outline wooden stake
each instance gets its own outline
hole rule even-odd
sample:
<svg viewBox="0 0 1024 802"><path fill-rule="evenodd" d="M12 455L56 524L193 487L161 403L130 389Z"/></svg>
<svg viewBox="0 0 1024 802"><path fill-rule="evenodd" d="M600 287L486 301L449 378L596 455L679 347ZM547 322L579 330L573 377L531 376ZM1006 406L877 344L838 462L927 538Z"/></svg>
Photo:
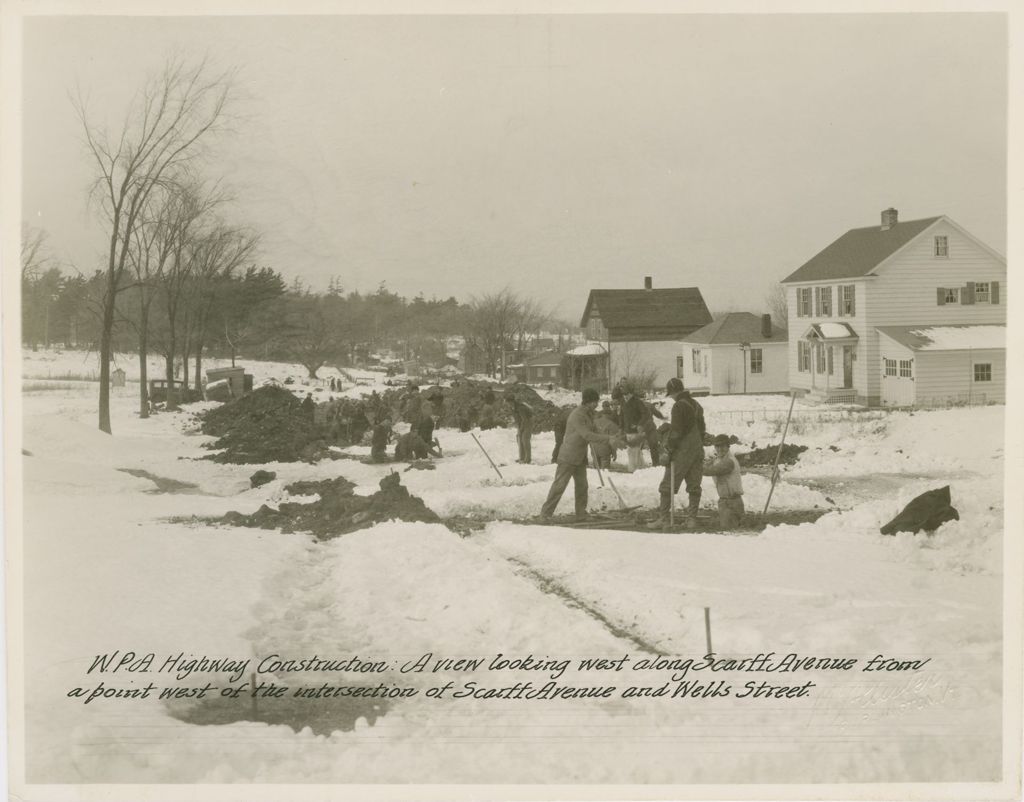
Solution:
<svg viewBox="0 0 1024 802"><path fill-rule="evenodd" d="M500 471L474 433L470 432L471 436L484 454L488 461L499 477L503 480L503 477Z"/></svg>
<svg viewBox="0 0 1024 802"><path fill-rule="evenodd" d="M704 607L705 628L706 636L707 654L713 653L711 636L710 621L710 611L708 607Z"/></svg>
<svg viewBox="0 0 1024 802"><path fill-rule="evenodd" d="M796 393L791 391L791 402L784 429L776 455L773 466L770 490L764 508L762 512L762 516L766 514L773 494L774 488L778 478L778 466L785 441L796 397Z"/></svg>
<svg viewBox="0 0 1024 802"><path fill-rule="evenodd" d="M670 463L670 508L669 512L670 526L674 526L675 489L675 474L674 459Z"/></svg>

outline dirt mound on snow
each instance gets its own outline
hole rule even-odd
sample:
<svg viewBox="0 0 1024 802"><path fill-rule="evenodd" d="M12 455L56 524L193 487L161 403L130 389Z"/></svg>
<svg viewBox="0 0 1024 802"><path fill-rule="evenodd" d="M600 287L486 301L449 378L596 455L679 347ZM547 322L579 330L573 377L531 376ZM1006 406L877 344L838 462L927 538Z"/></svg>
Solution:
<svg viewBox="0 0 1024 802"><path fill-rule="evenodd" d="M486 382L462 379L455 382L449 387L429 387L421 389L420 396L424 399L439 393L443 399L439 411L439 426L447 428L461 428L468 423L470 427L479 425L480 412L487 402L487 393L493 394L494 422L501 427L510 427L514 425L511 406L504 402L506 398L513 397L529 405L533 411L533 431L538 432L551 431L564 409L544 399L529 385L518 383L511 385L503 385ZM386 391L382 397L385 404L393 410L400 409L403 398L409 391L405 388Z"/></svg>
<svg viewBox="0 0 1024 802"><path fill-rule="evenodd" d="M265 505L251 515L234 512L227 513L220 521L227 524L268 529L279 529L283 532L309 531L323 541L385 521L397 519L408 521L439 522L439 517L401 484L399 474L392 473L380 480L380 490L369 496L358 496L353 493L355 485L344 478L319 481L300 481L287 486L284 490L295 495L318 495L320 499L311 503L283 502L277 510Z"/></svg>
<svg viewBox="0 0 1024 802"><path fill-rule="evenodd" d="M771 447L754 449L748 452L739 453L735 455L740 465L744 467L763 466L773 466L779 449L776 445ZM790 444L783 445L779 463L790 465L796 463L801 453L807 450L806 446Z"/></svg>
<svg viewBox="0 0 1024 802"><path fill-rule="evenodd" d="M208 448L224 450L207 458L217 462L244 464L255 464L273 462L315 462L331 455L324 431L302 410L302 402L288 390L273 386L263 386L251 393L231 402L203 413L201 427L202 433L219 438Z"/></svg>

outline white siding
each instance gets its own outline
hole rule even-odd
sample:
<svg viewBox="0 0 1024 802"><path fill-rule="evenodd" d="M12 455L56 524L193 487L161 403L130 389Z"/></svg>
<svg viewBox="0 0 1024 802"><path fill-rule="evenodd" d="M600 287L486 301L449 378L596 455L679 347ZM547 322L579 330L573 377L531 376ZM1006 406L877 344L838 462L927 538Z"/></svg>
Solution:
<svg viewBox="0 0 1024 802"><path fill-rule="evenodd" d="M640 342L612 342L608 344L610 360L612 386L623 377L633 377L653 371L655 387L664 387L668 379L676 376L677 368L676 358L680 355L680 344L678 340L670 341Z"/></svg>
<svg viewBox="0 0 1024 802"><path fill-rule="evenodd" d="M798 371L798 343L812 323L831 321L848 323L858 336L853 368L854 386L859 401L871 404L881 403L881 357L876 326L899 325L1005 324L1008 291L1006 264L943 219L924 232L896 257L875 270L877 275L854 279L786 286L790 336L788 354L790 386L809 390L812 386L812 373ZM999 281L999 303L966 304L937 304L937 288L942 287L963 287L969 282L990 282ZM832 286L832 316L797 317L797 287L815 287ZM839 316L838 286L852 283L856 288L856 309L853 318ZM934 236L947 236L949 257L934 257Z"/></svg>
<svg viewBox="0 0 1024 802"><path fill-rule="evenodd" d="M917 404L925 406L934 405L963 404L1005 403L1006 387L1006 349L966 351L920 351L916 353L917 383ZM992 380L988 382L974 382L974 364L991 363Z"/></svg>
<svg viewBox="0 0 1024 802"><path fill-rule="evenodd" d="M683 374L682 378L684 385L687 389L710 389L710 378L712 374L713 356L712 349L705 344L698 344L679 342L678 356L683 357ZM701 370L695 372L693 368L693 352L696 348L700 353L699 361ZM705 372L705 362L708 366Z"/></svg>
<svg viewBox="0 0 1024 802"><path fill-rule="evenodd" d="M789 388L788 369L788 342L771 343L752 343L752 348L761 348L763 371L759 374L752 374L749 369L749 353L745 354L736 344L704 346L705 353L709 352L710 384L708 377L702 377L704 382L702 386L709 387L712 394L740 394L744 392L744 372L746 376L746 393L784 392ZM687 355L695 345L684 344Z"/></svg>
<svg viewBox="0 0 1024 802"><path fill-rule="evenodd" d="M854 353L853 372L853 385L859 394L866 394L868 365L862 357L860 345L867 327L867 279L848 279L834 282L800 286L808 286L813 287L832 286L833 299L831 316L813 315L814 309L812 303L812 317L797 317L797 286L787 286L788 322L789 335L788 348L789 381L791 387L806 389L812 388L812 373L798 371L798 344L812 324L824 322L840 322L848 324L859 339ZM855 286L854 316L840 316L838 299L840 286ZM818 375L816 387L825 387L825 378ZM829 383L833 387L837 386L833 376Z"/></svg>
<svg viewBox="0 0 1024 802"><path fill-rule="evenodd" d="M879 339L880 356L875 369L879 377L880 391L880 401L883 406L908 406L916 403L917 378L920 367L916 360L914 351L882 334ZM913 376L909 378L899 376L899 361L913 361ZM884 376L884 362L886 358L896 361L897 376Z"/></svg>
<svg viewBox="0 0 1024 802"><path fill-rule="evenodd" d="M878 270L878 277L867 282L867 309L871 328L866 332L858 332L862 338L861 358L870 365L879 365L878 334L873 330L875 326L899 325L1006 324L1006 265L959 232L956 228L944 221L940 221L910 244L908 248ZM999 304L937 304L937 287L962 287L968 282L999 282ZM938 258L933 255L935 235L948 237L949 258ZM868 370L866 387L868 398L879 396L879 372Z"/></svg>

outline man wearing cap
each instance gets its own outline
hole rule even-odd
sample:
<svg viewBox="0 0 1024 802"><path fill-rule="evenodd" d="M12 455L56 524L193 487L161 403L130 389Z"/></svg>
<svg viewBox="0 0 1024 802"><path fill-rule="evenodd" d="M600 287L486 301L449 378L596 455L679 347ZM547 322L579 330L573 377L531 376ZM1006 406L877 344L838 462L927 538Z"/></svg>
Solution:
<svg viewBox="0 0 1024 802"><path fill-rule="evenodd" d="M713 440L715 455L707 461L703 468L703 473L714 477L715 484L719 495L718 509L721 529L725 531L737 527L741 522L744 514L743 491L740 466L736 458L730 451L730 439L727 435L719 434Z"/></svg>
<svg viewBox="0 0 1024 802"><path fill-rule="evenodd" d="M674 399L670 417L670 428L661 462L665 467L663 479L659 486L660 501L658 518L648 524L651 529L661 528L669 521L671 501L685 479L689 503L686 512L685 525L692 527L696 525L701 496L702 465L704 456L703 439L705 432L703 408L685 389L681 380L672 377L666 384L666 395Z"/></svg>
<svg viewBox="0 0 1024 802"><path fill-rule="evenodd" d="M586 388L582 394L582 403L571 412L567 420L564 438L558 451L556 474L548 495L540 514L542 520L552 516L570 480L574 481L575 513L578 520L586 517L588 494L587 472L588 452L590 444L607 443L621 447L625 442L618 436L602 434L595 428L594 414L599 402L599 394L594 388Z"/></svg>

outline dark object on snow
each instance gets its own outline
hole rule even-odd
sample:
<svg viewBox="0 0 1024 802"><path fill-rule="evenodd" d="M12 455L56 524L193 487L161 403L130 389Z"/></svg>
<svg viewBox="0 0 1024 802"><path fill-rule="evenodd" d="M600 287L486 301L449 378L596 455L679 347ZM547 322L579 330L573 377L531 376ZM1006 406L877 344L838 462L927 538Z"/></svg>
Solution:
<svg viewBox="0 0 1024 802"><path fill-rule="evenodd" d="M380 481L380 490L371 496L354 495L355 485L342 477L320 481L298 481L284 488L291 495L318 495L319 499L311 503L281 502L277 510L265 505L254 513L248 515L233 511L223 516L221 522L232 525L281 530L285 533L307 531L324 540L390 520L439 522L438 516L426 506L420 498L410 495L397 473L391 473Z"/></svg>
<svg viewBox="0 0 1024 802"><path fill-rule="evenodd" d="M765 448L754 449L748 452L739 453L735 455L741 467L762 466L771 466L775 464L776 454L780 451L776 445ZM796 463L801 453L807 450L806 446L791 444L783 444L778 463L790 465Z"/></svg>
<svg viewBox="0 0 1024 802"><path fill-rule="evenodd" d="M257 470L250 478L251 487L256 488L276 479L276 472L261 470Z"/></svg>
<svg viewBox="0 0 1024 802"><path fill-rule="evenodd" d="M921 531L932 532L944 523L951 520L959 520L958 511L951 506L950 488L948 485L941 488L925 492L911 500L899 514L879 530L884 535L893 535L898 532L906 532L917 533Z"/></svg>

